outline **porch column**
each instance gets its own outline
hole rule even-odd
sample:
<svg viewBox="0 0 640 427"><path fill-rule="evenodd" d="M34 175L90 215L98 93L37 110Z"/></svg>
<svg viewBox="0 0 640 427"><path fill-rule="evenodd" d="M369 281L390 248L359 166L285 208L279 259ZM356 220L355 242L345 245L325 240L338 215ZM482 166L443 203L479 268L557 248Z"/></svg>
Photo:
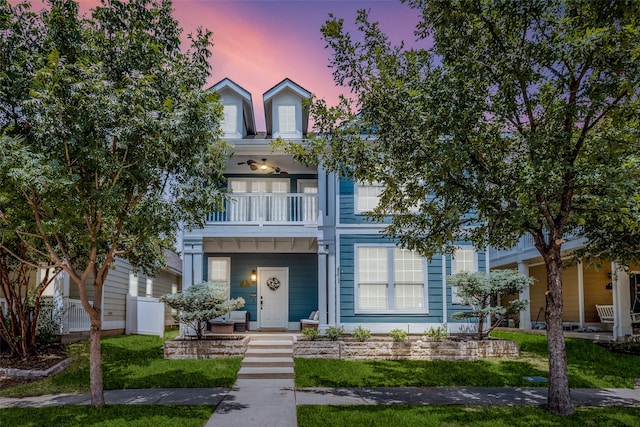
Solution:
<svg viewBox="0 0 640 427"><path fill-rule="evenodd" d="M195 284L202 282L203 272L202 273L203 244L202 239L185 239L183 242L183 275L182 288L184 290ZM195 333L193 329L182 323L180 325L180 334L182 335Z"/></svg>
<svg viewBox="0 0 640 427"><path fill-rule="evenodd" d="M612 269L613 303L614 318L613 333L614 341L632 334L632 329L630 313L630 295L629 278L628 274L615 263L611 264Z"/></svg>
<svg viewBox="0 0 640 427"><path fill-rule="evenodd" d="M319 321L321 327L327 325L328 316L327 311L327 295L328 291L327 286L327 251L324 243L320 243L318 249L318 299Z"/></svg>
<svg viewBox="0 0 640 427"><path fill-rule="evenodd" d="M580 329L584 327L585 316L584 297L584 275L583 264L581 260L577 265L578 287L578 292L579 314L579 323Z"/></svg>
<svg viewBox="0 0 640 427"><path fill-rule="evenodd" d="M527 330L531 329L531 309L530 288L528 287L520 292L519 299L529 301L529 304L527 304L526 308L519 313L520 319L519 328ZM524 275L529 276L529 265L522 261L518 261L518 272Z"/></svg>

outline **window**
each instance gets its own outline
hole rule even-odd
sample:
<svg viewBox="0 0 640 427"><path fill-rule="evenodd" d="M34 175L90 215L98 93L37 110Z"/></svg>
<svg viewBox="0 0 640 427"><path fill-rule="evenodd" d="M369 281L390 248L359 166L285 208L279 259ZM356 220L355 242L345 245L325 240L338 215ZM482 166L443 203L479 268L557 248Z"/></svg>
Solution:
<svg viewBox="0 0 640 427"><path fill-rule="evenodd" d="M230 258L224 257L210 257L208 260L208 280L211 281L223 283L227 288L227 298L231 297L230 296Z"/></svg>
<svg viewBox="0 0 640 427"><path fill-rule="evenodd" d="M135 272L131 271L129 273L129 295L134 296L138 296L138 276Z"/></svg>
<svg viewBox="0 0 640 427"><path fill-rule="evenodd" d="M297 131L296 124L296 110L295 105L279 105L278 108L279 130L280 133L294 133Z"/></svg>
<svg viewBox="0 0 640 427"><path fill-rule="evenodd" d="M383 246L366 247L361 246L356 248L357 279L356 277L357 310L371 312L394 312L398 311L426 313L425 278L425 260L415 252L395 247Z"/></svg>
<svg viewBox="0 0 640 427"><path fill-rule="evenodd" d="M146 296L148 297L152 297L153 295L153 279L149 278L147 278L146 281Z"/></svg>
<svg viewBox="0 0 640 427"><path fill-rule="evenodd" d="M452 274L456 274L464 271L471 272L477 271L477 253L473 247L463 247L457 249L452 257ZM456 287L452 287L452 304L463 304L464 302L458 296Z"/></svg>
<svg viewBox="0 0 640 427"><path fill-rule="evenodd" d="M237 111L238 109L236 105L224 105L223 110L222 131L225 133L237 133Z"/></svg>
<svg viewBox="0 0 640 427"><path fill-rule="evenodd" d="M373 210L377 206L379 202L380 196L383 190L383 186L377 182L372 184L358 184L356 188L356 212L368 212Z"/></svg>

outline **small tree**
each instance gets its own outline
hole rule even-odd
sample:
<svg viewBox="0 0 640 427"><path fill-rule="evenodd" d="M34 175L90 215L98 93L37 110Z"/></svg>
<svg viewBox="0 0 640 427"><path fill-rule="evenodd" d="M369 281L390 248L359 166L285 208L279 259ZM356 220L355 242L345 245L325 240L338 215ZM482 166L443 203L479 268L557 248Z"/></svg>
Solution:
<svg viewBox="0 0 640 427"><path fill-rule="evenodd" d="M225 284L217 282L204 282L191 286L178 294L167 294L161 297L162 301L178 312L174 317L176 321L184 323L195 330L198 339L202 339L204 335L204 325L206 321L221 316L244 306L245 302L243 298L227 299L227 288Z"/></svg>
<svg viewBox="0 0 640 427"><path fill-rule="evenodd" d="M510 300L506 306L496 304L499 295L510 295L517 294L533 284L533 278L528 277L513 270L498 270L489 273L479 272L462 272L448 277L446 283L457 288L456 292L458 297L466 304L470 305L473 310L453 313L451 317L455 319L478 319L478 325L477 335L480 340L502 322L507 316L518 313L524 309L530 303L525 300ZM485 318L494 316L494 323L489 322L489 328L485 331Z"/></svg>

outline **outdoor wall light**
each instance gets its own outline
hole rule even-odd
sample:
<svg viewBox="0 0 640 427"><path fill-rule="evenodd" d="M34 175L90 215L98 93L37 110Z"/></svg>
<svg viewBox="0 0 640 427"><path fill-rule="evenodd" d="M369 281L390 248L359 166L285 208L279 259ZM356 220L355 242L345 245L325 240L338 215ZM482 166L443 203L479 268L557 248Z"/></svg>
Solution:
<svg viewBox="0 0 640 427"><path fill-rule="evenodd" d="M252 283L256 283L257 281L257 275L256 270L252 270L250 278L250 280Z"/></svg>

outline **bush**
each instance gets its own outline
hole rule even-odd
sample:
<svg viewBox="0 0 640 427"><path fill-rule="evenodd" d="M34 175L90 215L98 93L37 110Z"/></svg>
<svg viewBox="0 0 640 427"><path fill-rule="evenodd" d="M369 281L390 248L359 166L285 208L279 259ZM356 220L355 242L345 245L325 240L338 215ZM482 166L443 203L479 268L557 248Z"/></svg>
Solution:
<svg viewBox="0 0 640 427"><path fill-rule="evenodd" d="M393 338L394 341L398 342L402 342L406 341L408 337L408 333L404 330L400 329L393 329L389 332L389 336Z"/></svg>
<svg viewBox="0 0 640 427"><path fill-rule="evenodd" d="M319 338L320 337L320 333L317 329L311 328L305 328L302 330L302 334L306 337L311 340L315 340Z"/></svg>
<svg viewBox="0 0 640 427"><path fill-rule="evenodd" d="M423 336L430 339L437 341L441 341L443 339L448 337L449 335L445 327L440 327L436 328L430 327L429 329L424 331Z"/></svg>
<svg viewBox="0 0 640 427"><path fill-rule="evenodd" d="M371 331L360 326L358 326L351 332L351 336L358 341L363 342L371 338Z"/></svg>
<svg viewBox="0 0 640 427"><path fill-rule="evenodd" d="M345 332L346 331L342 328L334 327L329 327L326 331L326 335L329 339L333 341L337 341Z"/></svg>

